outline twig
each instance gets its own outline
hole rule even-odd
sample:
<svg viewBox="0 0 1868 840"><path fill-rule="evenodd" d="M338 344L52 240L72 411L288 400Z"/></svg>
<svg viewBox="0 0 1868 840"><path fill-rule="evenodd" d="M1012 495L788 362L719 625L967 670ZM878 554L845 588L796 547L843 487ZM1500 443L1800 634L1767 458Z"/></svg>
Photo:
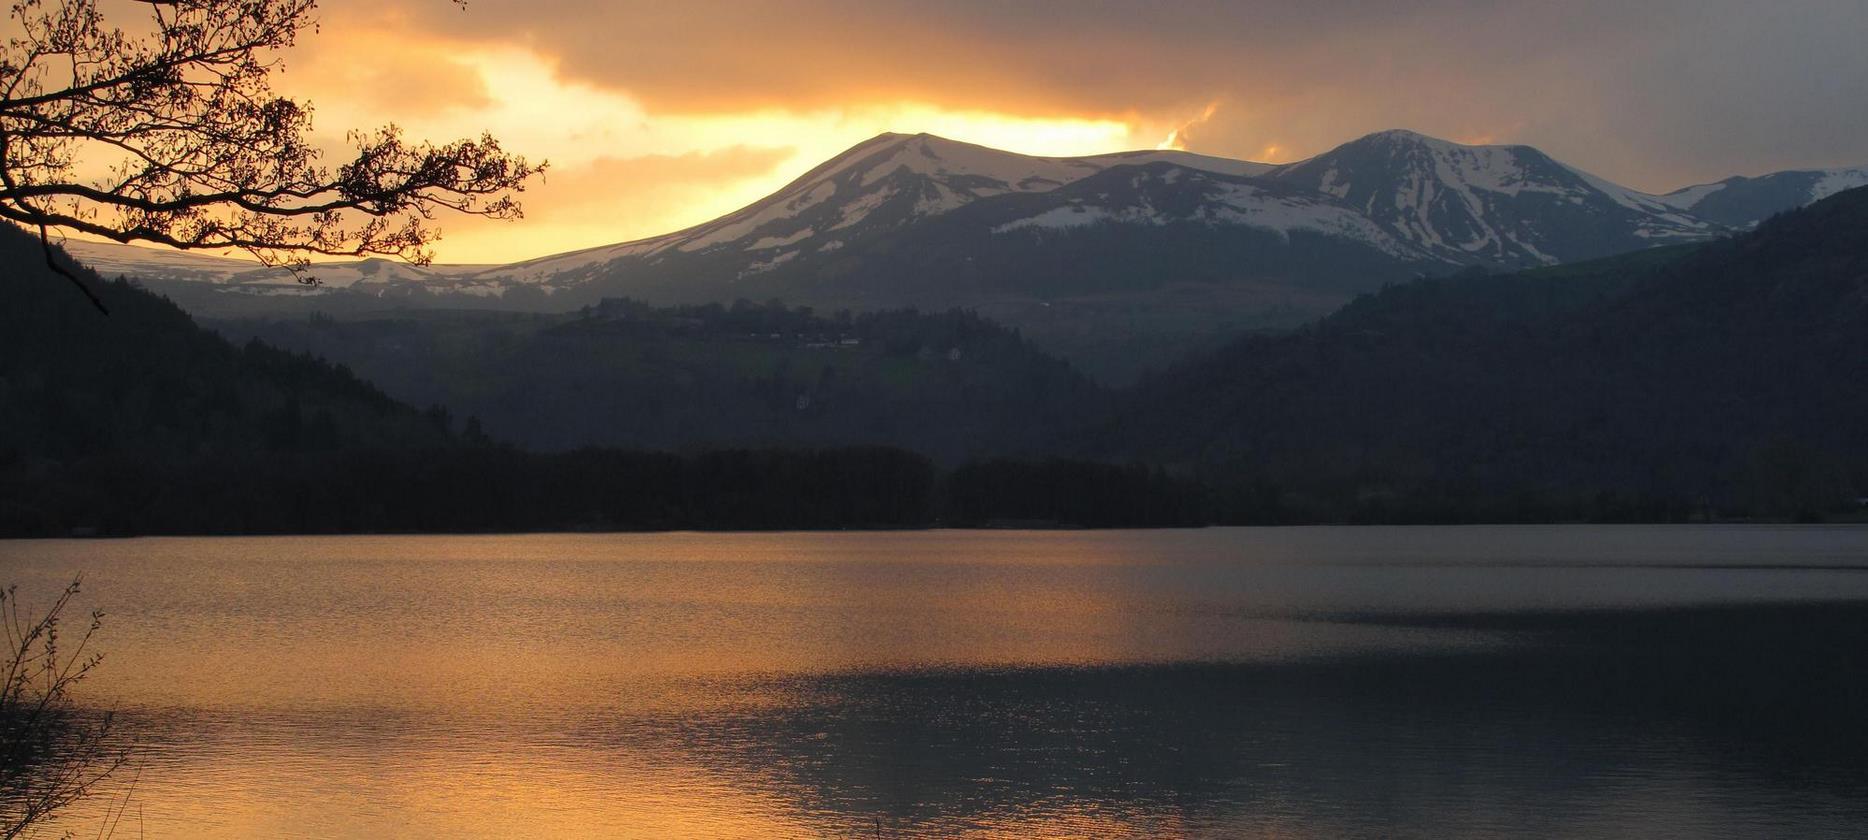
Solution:
<svg viewBox="0 0 1868 840"><path fill-rule="evenodd" d="M109 310L98 295L89 288L78 275L65 268L56 260L49 238L49 233L46 225L39 224L39 236L46 265L52 271L68 280L81 291L98 311L105 315L109 315Z"/></svg>

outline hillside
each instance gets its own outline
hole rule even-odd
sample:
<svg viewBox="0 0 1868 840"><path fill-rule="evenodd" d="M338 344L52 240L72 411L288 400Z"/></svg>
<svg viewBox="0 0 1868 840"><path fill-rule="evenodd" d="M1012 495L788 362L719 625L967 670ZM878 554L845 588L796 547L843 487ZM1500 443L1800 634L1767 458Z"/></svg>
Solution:
<svg viewBox="0 0 1868 840"><path fill-rule="evenodd" d="M0 262L13 267L4 286L9 303L0 309L0 421L6 451L62 461L107 451L135 451L151 458L219 453L355 446L424 446L447 441L434 423L338 366L257 343L237 346L200 327L174 304L121 281L107 282L67 261L68 267L83 274L111 310L108 316L96 312L66 281L45 270L38 241L10 226L0 226Z"/></svg>
<svg viewBox="0 0 1868 840"><path fill-rule="evenodd" d="M1696 248L1669 249L1574 266L1499 276L1474 273L1389 287L1294 335L1247 338L1144 384L1085 438L1085 452L1172 461L1232 487L1231 509L1250 518L1654 518L1692 513L1811 515L1852 507L1868 490L1868 389L1868 351L1868 189L1856 189L1768 221L1753 233Z"/></svg>
<svg viewBox="0 0 1868 840"><path fill-rule="evenodd" d="M439 403L483 421L486 434L541 451L593 446L689 450L724 447L885 445L902 447L946 460L1031 451L1049 444L1055 429L1103 404L1105 395L1061 362L1044 355L1009 331L969 313L890 311L822 316L776 304L655 308L638 302L615 299L567 316L445 312L340 320L321 316L212 322L222 332L343 361L397 397L419 404Z"/></svg>
<svg viewBox="0 0 1868 840"><path fill-rule="evenodd" d="M111 310L108 317L97 312L63 279L47 271L38 241L9 225L0 225L0 263L10 267L4 284L9 303L0 309L0 533L35 529L49 521L109 525L82 515L82 510L108 511L133 498L189 521L200 515L170 506L186 494L165 495L160 479L189 465L212 462L220 469L256 468L280 458L359 449L426 450L451 444L443 413L424 414L389 397L340 366L257 343L235 345L202 328L172 303L121 281L107 282L58 255L81 274Z"/></svg>
<svg viewBox="0 0 1868 840"><path fill-rule="evenodd" d="M900 450L849 447L806 451L721 451L686 454L588 449L557 455L532 454L494 443L440 406L419 412L333 364L252 341L236 345L197 325L174 304L133 285L79 270L111 310L104 316L46 267L37 241L9 225L0 225L0 262L8 305L0 308L0 537L85 535L518 531L562 529L888 527L926 524L936 512L933 468L923 457Z"/></svg>

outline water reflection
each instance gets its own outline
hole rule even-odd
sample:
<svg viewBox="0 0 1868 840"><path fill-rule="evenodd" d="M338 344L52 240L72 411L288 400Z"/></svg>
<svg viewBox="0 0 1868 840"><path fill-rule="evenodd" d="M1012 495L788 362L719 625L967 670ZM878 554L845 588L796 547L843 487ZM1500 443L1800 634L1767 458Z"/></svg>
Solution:
<svg viewBox="0 0 1868 840"><path fill-rule="evenodd" d="M137 831L144 837L864 837L1613 836L1852 836L1868 816L1868 660L1856 650L1868 627L1868 529L1291 529L1130 534L878 534L79 542L0 545L0 573L29 587L89 568L91 595L109 598L111 661L95 687L145 733Z"/></svg>
<svg viewBox="0 0 1868 840"><path fill-rule="evenodd" d="M1658 830L1682 836L1845 836L1868 819L1868 682L1858 641L1868 637L1868 606L1804 606L1431 618L1421 622L1509 631L1524 641L1506 651L1255 665L1200 665L827 676L774 681L755 690L788 694L791 703L669 723L684 751L746 789L786 791L800 812L826 814L819 830L851 831L867 814L900 835L1149 836L1636 836Z"/></svg>

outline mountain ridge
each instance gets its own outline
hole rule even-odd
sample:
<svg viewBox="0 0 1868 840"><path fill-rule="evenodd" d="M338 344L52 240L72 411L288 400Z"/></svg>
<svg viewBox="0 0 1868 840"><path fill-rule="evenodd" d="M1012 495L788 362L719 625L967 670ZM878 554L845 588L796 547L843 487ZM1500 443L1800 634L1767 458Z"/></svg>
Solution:
<svg viewBox="0 0 1868 840"><path fill-rule="evenodd" d="M883 158L905 165L913 162L913 153L932 159L957 162L963 167L958 173L976 193L981 185L997 194L1008 192L1042 192L1116 166L1166 162L1213 173L1294 180L1307 170L1353 147L1404 139L1429 146L1480 152L1530 152L1590 183L1610 187L1603 191L1656 211L1685 210L1720 185L1800 174L1868 173L1868 168L1788 171L1749 179L1741 177L1658 195L1642 193L1557 162L1529 145L1462 145L1405 129L1390 129L1363 136L1311 158L1286 164L1269 164L1175 150L1139 150L1073 157L1031 156L927 134L883 133L860 143L812 168L765 198L716 219L667 233L498 264L439 264L423 268L443 277L488 277L506 274L527 279L542 276L555 264L562 271L596 262L663 250L671 246L687 246L690 251L717 244L745 241L746 236L720 236L776 204L815 205L817 201L799 202L835 176ZM131 269L130 248L162 255L168 252L131 246L73 241L70 250L114 268ZM1035 168L1011 182L980 170L1016 162ZM235 274L235 266L202 254L203 273ZM283 278L286 274L242 261L245 273L256 271ZM341 267L360 263L323 263L315 268L328 274ZM198 257L189 253L181 261L169 260L170 271ZM165 267L152 258L147 267L158 272ZM983 178L997 183L997 188L970 179ZM343 282L326 280L326 287L342 287Z"/></svg>
<svg viewBox="0 0 1868 840"><path fill-rule="evenodd" d="M315 266L321 286L308 287L282 271L237 271L225 261L182 265L171 255L144 265L123 250L75 248L107 272L135 275L194 311L213 318L318 311L342 316L404 308L465 308L561 313L622 296L659 305L780 299L821 309L966 308L1003 322L1105 382L1121 383L1243 330L1289 328L1307 322L1382 284L1469 269L1510 270L1595 258L1657 245L1717 238L1745 227L1701 218L1681 204L1726 201L1722 219L1742 216L1735 187L1658 197L1616 185L1525 146L1468 146L1398 129L1365 136L1303 161L1273 166L1163 149L1073 158L1032 157L924 134L884 134L858 144L739 211L672 233L501 266L409 266L379 262Z"/></svg>

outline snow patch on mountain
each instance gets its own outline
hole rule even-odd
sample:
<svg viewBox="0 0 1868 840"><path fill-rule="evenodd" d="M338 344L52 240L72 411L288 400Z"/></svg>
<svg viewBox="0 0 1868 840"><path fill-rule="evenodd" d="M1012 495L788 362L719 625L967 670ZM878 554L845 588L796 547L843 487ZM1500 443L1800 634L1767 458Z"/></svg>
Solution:
<svg viewBox="0 0 1868 840"><path fill-rule="evenodd" d="M798 257L801 251L791 250L780 254L769 259L751 263L738 275L743 277L770 271Z"/></svg>
<svg viewBox="0 0 1868 840"><path fill-rule="evenodd" d="M1702 220L1677 212L1677 208L1662 197L1630 189L1568 165L1557 164L1582 179L1591 187L1626 208L1656 217L1660 224L1645 225L1637 231L1637 235L1665 238L1686 238L1699 237L1714 231L1714 226Z"/></svg>
<svg viewBox="0 0 1868 840"><path fill-rule="evenodd" d="M1659 201L1670 207L1681 210L1688 210L1711 194L1721 191L1727 187L1727 182L1697 185L1654 197Z"/></svg>
<svg viewBox="0 0 1868 840"><path fill-rule="evenodd" d="M1247 227L1274 232L1287 239L1296 230L1350 238L1396 257L1416 259L1422 256L1367 218L1323 196L1300 195L1239 179L1212 178L1203 173L1177 167L1164 169L1139 169L1127 179L1128 194L1116 196L1106 191L1056 207L991 227L994 235L1023 230L1067 230L1105 224L1164 226L1179 223ZM1184 185L1200 190L1200 202L1177 212L1160 206L1150 187Z"/></svg>
<svg viewBox="0 0 1868 840"><path fill-rule="evenodd" d="M257 261L170 249L73 240L62 243L70 255L107 277L126 276L135 279L195 280L218 285L248 287L276 287L297 290L340 289L372 285L421 284L448 285L451 291L462 288L456 281L496 268L488 265L454 265L420 266L377 257L354 261L314 263L298 270L263 265Z"/></svg>
<svg viewBox="0 0 1868 840"><path fill-rule="evenodd" d="M1812 188L1808 201L1821 200L1844 190L1868 185L1868 168L1857 168L1853 169L1820 170L1821 176Z"/></svg>
<svg viewBox="0 0 1868 840"><path fill-rule="evenodd" d="M897 144L883 160L869 163L860 183L867 186L882 178L903 172L932 177L938 182L950 182L958 176L969 176L991 182L980 189L987 194L1050 188L1098 171L1104 167L1079 159L1029 157L926 135L917 135Z"/></svg>
<svg viewBox="0 0 1868 840"><path fill-rule="evenodd" d="M176 279L187 279L218 283L230 282L235 276L266 268L254 261L160 248L78 240L67 240L61 244L67 252L105 277L126 276L133 278L153 273Z"/></svg>
<svg viewBox="0 0 1868 840"><path fill-rule="evenodd" d="M1117 221L1133 223L1163 224L1163 220L1136 209L1127 213L1120 213L1099 207L1087 207L1080 203L1073 203L1045 211L1033 216L998 225L990 229L996 234L1031 228L1061 230L1090 226L1107 221Z"/></svg>
<svg viewBox="0 0 1868 840"><path fill-rule="evenodd" d="M770 236L759 239L747 247L748 251L766 250L795 244L814 235L814 229L807 227L792 234L785 236Z"/></svg>
<svg viewBox="0 0 1868 840"><path fill-rule="evenodd" d="M1176 150L1144 150L1101 155L1079 159L1099 165L1099 169L1122 165L1143 165L1151 163L1169 163L1183 168L1233 176L1260 176L1276 167L1271 164L1217 157Z"/></svg>

